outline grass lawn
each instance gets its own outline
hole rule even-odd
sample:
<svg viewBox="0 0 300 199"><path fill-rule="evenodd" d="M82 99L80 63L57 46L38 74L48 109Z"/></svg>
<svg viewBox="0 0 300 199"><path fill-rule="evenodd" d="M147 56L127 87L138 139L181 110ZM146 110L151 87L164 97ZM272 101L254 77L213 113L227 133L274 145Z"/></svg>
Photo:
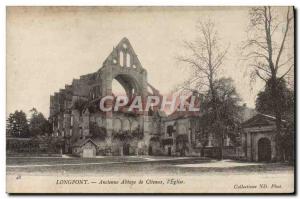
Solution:
<svg viewBox="0 0 300 199"><path fill-rule="evenodd" d="M237 175L260 174L271 174L284 173L293 174L294 169L291 165L275 163L263 164L243 163L235 161L229 161L223 162L202 158L189 158L151 157L125 157L127 156L117 157L86 158L15 158L7 158L7 174L10 175L20 174L27 175L90 175L94 176L107 175L126 175L128 174L137 176L140 175L201 175Z"/></svg>

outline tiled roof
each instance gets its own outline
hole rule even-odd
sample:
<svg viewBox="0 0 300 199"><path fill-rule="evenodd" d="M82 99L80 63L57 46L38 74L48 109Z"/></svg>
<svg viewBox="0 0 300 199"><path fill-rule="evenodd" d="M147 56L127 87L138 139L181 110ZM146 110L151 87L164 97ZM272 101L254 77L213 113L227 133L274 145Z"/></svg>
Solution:
<svg viewBox="0 0 300 199"><path fill-rule="evenodd" d="M80 147L87 143L88 142L89 142L93 143L96 147L97 145L92 139L88 138L89 139L80 139L72 145L75 147Z"/></svg>

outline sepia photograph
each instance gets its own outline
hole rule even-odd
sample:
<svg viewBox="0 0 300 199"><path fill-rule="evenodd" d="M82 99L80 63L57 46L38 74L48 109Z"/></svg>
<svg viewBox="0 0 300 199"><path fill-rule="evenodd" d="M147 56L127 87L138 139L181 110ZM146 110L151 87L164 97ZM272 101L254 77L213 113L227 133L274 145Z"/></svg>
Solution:
<svg viewBox="0 0 300 199"><path fill-rule="evenodd" d="M16 193L119 194L295 194L295 150L296 146L295 99L295 8L291 6L265 6L6 6L6 192L12 194Z"/></svg>

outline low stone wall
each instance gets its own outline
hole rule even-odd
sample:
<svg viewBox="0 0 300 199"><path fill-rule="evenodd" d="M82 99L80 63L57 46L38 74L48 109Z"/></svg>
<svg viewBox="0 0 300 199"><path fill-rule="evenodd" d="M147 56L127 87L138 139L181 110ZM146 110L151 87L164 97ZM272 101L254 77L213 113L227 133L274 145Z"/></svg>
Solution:
<svg viewBox="0 0 300 199"><path fill-rule="evenodd" d="M225 158L237 160L241 160L245 159L245 155L241 147L226 147L224 148L223 149L223 158Z"/></svg>
<svg viewBox="0 0 300 199"><path fill-rule="evenodd" d="M62 154L54 154L38 153L7 153L7 155L6 153L7 157L62 157Z"/></svg>

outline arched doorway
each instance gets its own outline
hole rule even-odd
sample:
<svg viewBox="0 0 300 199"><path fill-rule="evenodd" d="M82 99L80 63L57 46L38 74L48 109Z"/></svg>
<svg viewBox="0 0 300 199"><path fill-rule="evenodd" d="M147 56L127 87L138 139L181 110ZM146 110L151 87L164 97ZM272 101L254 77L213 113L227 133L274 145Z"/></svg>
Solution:
<svg viewBox="0 0 300 199"><path fill-rule="evenodd" d="M148 151L148 153L151 157L153 155L152 146L150 145Z"/></svg>
<svg viewBox="0 0 300 199"><path fill-rule="evenodd" d="M124 144L123 147L123 155L125 156L129 155L129 153L130 145L128 144Z"/></svg>
<svg viewBox="0 0 300 199"><path fill-rule="evenodd" d="M258 145L258 161L263 161L268 162L266 161L271 161L271 143L269 139L267 138L261 138L260 140L259 138Z"/></svg>

